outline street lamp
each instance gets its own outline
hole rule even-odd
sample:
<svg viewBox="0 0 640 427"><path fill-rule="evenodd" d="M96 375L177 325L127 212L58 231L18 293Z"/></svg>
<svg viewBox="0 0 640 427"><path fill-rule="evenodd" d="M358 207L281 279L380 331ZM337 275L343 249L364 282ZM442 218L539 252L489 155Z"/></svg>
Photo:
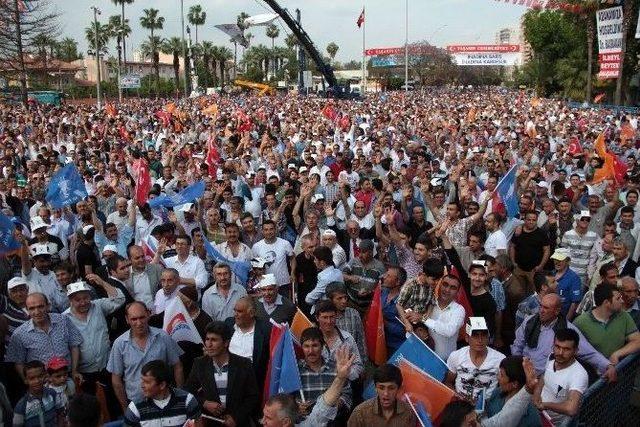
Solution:
<svg viewBox="0 0 640 427"><path fill-rule="evenodd" d="M409 91L409 87L408 80L409 80L408 65L409 58L408 57L408 31L409 17L408 10L409 4L409 0L405 0L405 91Z"/></svg>
<svg viewBox="0 0 640 427"><path fill-rule="evenodd" d="M90 6L93 11L94 19L95 41L95 51L97 71L97 80L96 84L97 90L97 105L98 111L101 107L101 79L100 58L100 54L99 31L98 26L97 15L100 15L101 13L100 9L95 6Z"/></svg>
<svg viewBox="0 0 640 427"><path fill-rule="evenodd" d="M123 32L121 27L117 32L117 41L118 63L117 71L118 89L118 95L119 103L122 103L122 96L121 73L122 49Z"/></svg>
<svg viewBox="0 0 640 427"><path fill-rule="evenodd" d="M187 82L188 72L188 65L186 57L186 47L185 36L184 13L184 0L180 0L181 10L181 18L182 40L183 61L184 63L184 92L185 96L188 96L188 86Z"/></svg>

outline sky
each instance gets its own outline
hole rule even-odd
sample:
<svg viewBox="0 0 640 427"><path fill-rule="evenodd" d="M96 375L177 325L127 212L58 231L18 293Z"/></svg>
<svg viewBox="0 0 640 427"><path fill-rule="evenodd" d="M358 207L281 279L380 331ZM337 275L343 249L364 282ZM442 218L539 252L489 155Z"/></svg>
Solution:
<svg viewBox="0 0 640 427"><path fill-rule="evenodd" d="M405 37L405 0L279 0L279 4L293 14L296 7L301 10L303 26L318 49L326 54L326 45L333 41L340 47L335 59L342 62L361 59L362 33L355 24L363 5L366 9L366 48L403 46ZM409 0L409 43L425 40L436 46L444 47L450 44L493 44L496 31L504 27L517 28L520 16L528 9L496 0ZM184 0L185 17L190 6L200 4L207 14L206 23L198 29L199 41L208 40L217 45L232 47L226 35L213 26L217 24L235 23L237 15L243 11L251 15L272 12L262 0ZM106 0L51 0L60 16L60 37L70 37L78 41L81 51L86 52L85 28L93 21L92 4L98 6L103 13L98 18L105 23L109 16L120 13L120 6ZM156 8L165 19L164 29L159 32L162 37L181 36L180 0L136 0L132 5L125 5L125 15L132 29L132 35L127 40L128 56L131 60L132 45L135 49L150 34L138 23L144 8ZM252 45L263 43L270 46L270 40L265 35L265 27L254 27L248 30L256 36L252 41ZM290 32L282 20L277 20L281 35L275 42L284 46L284 37ZM109 54L115 54L115 41L109 49Z"/></svg>

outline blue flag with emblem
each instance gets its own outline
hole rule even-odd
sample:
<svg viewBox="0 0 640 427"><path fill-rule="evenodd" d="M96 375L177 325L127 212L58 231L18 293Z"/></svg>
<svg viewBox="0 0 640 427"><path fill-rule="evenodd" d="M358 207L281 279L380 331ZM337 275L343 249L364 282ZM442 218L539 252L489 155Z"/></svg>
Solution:
<svg viewBox="0 0 640 427"><path fill-rule="evenodd" d="M0 212L0 255L14 250L20 248L21 244L15 237L14 233L15 231L15 225L9 217Z"/></svg>
<svg viewBox="0 0 640 427"><path fill-rule="evenodd" d="M516 188L516 173L518 165L516 163L504 176L497 185L496 190L505 206L507 214L507 217L512 218L516 216L519 211L519 207Z"/></svg>
<svg viewBox="0 0 640 427"><path fill-rule="evenodd" d="M84 199L88 195L86 189L83 179L74 164L70 163L54 174L47 188L45 199L52 208L59 209L76 203Z"/></svg>
<svg viewBox="0 0 640 427"><path fill-rule="evenodd" d="M201 180L185 188L181 191L171 196L163 195L157 197L149 201L149 206L153 209L161 207L170 208L192 202L202 197L205 190L205 183Z"/></svg>
<svg viewBox="0 0 640 427"><path fill-rule="evenodd" d="M302 389L302 386L293 343L293 339L291 331L287 325L284 325L285 330L276 344L270 362L271 366L269 382L269 397L279 393L292 393Z"/></svg>
<svg viewBox="0 0 640 427"><path fill-rule="evenodd" d="M232 271L236 276L243 286L245 286L248 280L250 270L252 268L250 263L245 261L234 261L226 259L205 237L204 243L207 254L217 262L221 262L229 265Z"/></svg>

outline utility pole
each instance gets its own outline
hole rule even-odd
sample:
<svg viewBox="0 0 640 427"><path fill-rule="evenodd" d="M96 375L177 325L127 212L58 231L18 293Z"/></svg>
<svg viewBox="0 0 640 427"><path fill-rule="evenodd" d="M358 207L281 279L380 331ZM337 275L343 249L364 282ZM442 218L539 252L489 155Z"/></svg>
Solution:
<svg viewBox="0 0 640 427"><path fill-rule="evenodd" d="M100 52L99 33L97 15L101 14L100 9L95 6L91 6L94 16L95 43L95 52L97 71L97 80L96 84L97 90L97 107L99 111L101 107L101 81Z"/></svg>
<svg viewBox="0 0 640 427"><path fill-rule="evenodd" d="M181 20L182 36L182 40L184 71L184 95L188 97L188 86L187 82L188 74L188 67L186 51L185 33L184 16L184 0L180 0L181 6Z"/></svg>
<svg viewBox="0 0 640 427"><path fill-rule="evenodd" d="M120 29L118 30L117 41L118 63L117 73L118 85L118 97L119 103L122 103L122 95L121 74L122 52L122 47L123 37L122 30Z"/></svg>
<svg viewBox="0 0 640 427"><path fill-rule="evenodd" d="M187 26L188 44L188 48L190 67L190 72L192 91L197 93L198 89L198 78L196 72L193 55L192 46L192 41L191 36L190 27Z"/></svg>
<svg viewBox="0 0 640 427"><path fill-rule="evenodd" d="M409 60L408 51L408 15L409 17L408 11L408 7L409 1L405 0L405 91L409 91L409 87L408 80L409 82L408 64Z"/></svg>
<svg viewBox="0 0 640 427"><path fill-rule="evenodd" d="M302 47L300 42L298 41L297 45L298 53L298 64L299 68L298 83L298 94L302 93L304 88L305 88L304 83L304 73L306 69L306 61L304 49ZM301 27L301 14L300 9L296 8L295 12L296 14L296 20L299 27Z"/></svg>

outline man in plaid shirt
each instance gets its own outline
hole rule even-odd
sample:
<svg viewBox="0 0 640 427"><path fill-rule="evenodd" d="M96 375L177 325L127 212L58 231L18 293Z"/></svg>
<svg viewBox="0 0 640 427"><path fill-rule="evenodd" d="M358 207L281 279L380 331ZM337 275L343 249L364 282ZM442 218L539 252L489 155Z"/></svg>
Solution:
<svg viewBox="0 0 640 427"><path fill-rule="evenodd" d="M355 309L347 306L348 297L345 285L339 282L332 282L327 286L326 291L327 298L334 303L337 309L336 326L340 329L347 331L352 335L357 345L361 360L367 361L367 353L363 325L359 312Z"/></svg>
<svg viewBox="0 0 640 427"><path fill-rule="evenodd" d="M324 346L324 342L323 335L319 328L313 327L303 331L300 341L304 355L304 359L300 360L298 364L302 386L302 393L304 397L304 402L299 402L299 406L303 415L308 415L311 411L313 406L318 398L329 388L336 376L336 366L334 362L330 360L325 360L322 356L322 350ZM349 384L346 384L341 393L338 405L338 409L339 413L348 413L352 403L352 393Z"/></svg>

